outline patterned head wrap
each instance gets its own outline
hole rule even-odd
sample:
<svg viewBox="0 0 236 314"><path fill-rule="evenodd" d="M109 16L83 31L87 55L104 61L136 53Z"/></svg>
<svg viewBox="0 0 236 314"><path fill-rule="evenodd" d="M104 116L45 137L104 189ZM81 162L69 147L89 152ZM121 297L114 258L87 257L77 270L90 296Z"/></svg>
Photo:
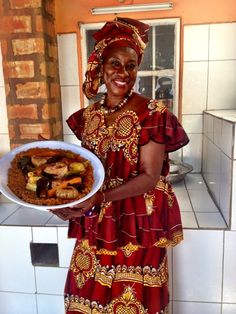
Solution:
<svg viewBox="0 0 236 314"><path fill-rule="evenodd" d="M97 95L98 89L101 84L102 74L101 72L103 60L110 48L117 47L128 47L132 48L136 51L138 58L138 64L140 64L143 54L145 48L148 41L148 36L149 26L137 20L126 18L121 18L117 17L114 21L108 22L103 26L101 30L97 31L93 36L96 42L95 45L94 50L90 56L88 62L87 70L85 76L85 80L83 84L83 91L87 98L90 99Z"/></svg>

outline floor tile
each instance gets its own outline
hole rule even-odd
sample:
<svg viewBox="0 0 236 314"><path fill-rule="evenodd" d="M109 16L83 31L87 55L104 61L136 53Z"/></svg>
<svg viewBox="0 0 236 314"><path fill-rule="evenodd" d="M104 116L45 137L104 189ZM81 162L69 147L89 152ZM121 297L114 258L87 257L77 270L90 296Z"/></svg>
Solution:
<svg viewBox="0 0 236 314"><path fill-rule="evenodd" d="M0 203L0 223L1 223L16 211L19 207L19 205L11 203Z"/></svg>
<svg viewBox="0 0 236 314"><path fill-rule="evenodd" d="M178 189L175 192L181 212L192 212L193 210L193 209L190 202L188 194L186 190Z"/></svg>
<svg viewBox="0 0 236 314"><path fill-rule="evenodd" d="M51 218L46 222L46 226L68 226L68 221L65 221L56 216L57 215L52 214Z"/></svg>
<svg viewBox="0 0 236 314"><path fill-rule="evenodd" d="M218 229L227 228L227 226L225 222L220 213L204 213L196 212L196 215L200 228L207 228Z"/></svg>
<svg viewBox="0 0 236 314"><path fill-rule="evenodd" d="M37 210L32 208L22 207L20 207L16 212L3 222L3 225L31 225L29 226L38 225L45 225L52 215L50 212Z"/></svg>
<svg viewBox="0 0 236 314"><path fill-rule="evenodd" d="M192 228L190 229L194 228L194 229L198 228L198 224L197 223L196 218L193 212L181 212L181 216L182 222L184 228Z"/></svg>
<svg viewBox="0 0 236 314"><path fill-rule="evenodd" d="M186 186L188 190L193 189L197 189L195 190L202 189L206 189L206 185L204 180L201 174L197 174L197 173L195 174L190 174L186 175L185 182Z"/></svg>
<svg viewBox="0 0 236 314"><path fill-rule="evenodd" d="M193 189L195 190L189 190L189 194L193 208L194 211L199 212L219 212L218 208L217 208L212 199L210 195L207 190L197 190Z"/></svg>

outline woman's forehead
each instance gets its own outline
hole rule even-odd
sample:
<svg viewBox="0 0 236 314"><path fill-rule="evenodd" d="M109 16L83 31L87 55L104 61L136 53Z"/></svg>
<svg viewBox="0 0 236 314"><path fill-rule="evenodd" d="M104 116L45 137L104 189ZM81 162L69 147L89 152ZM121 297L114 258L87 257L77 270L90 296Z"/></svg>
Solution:
<svg viewBox="0 0 236 314"><path fill-rule="evenodd" d="M138 56L136 52L133 48L129 47L112 47L110 50L109 48L106 55L106 59L108 58L115 57L117 58L125 56L126 57L128 57L133 60L137 60L138 58Z"/></svg>

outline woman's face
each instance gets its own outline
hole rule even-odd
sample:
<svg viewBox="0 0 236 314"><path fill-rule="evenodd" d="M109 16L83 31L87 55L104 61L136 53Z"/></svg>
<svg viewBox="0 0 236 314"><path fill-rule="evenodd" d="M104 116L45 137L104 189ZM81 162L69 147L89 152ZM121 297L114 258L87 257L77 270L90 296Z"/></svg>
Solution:
<svg viewBox="0 0 236 314"><path fill-rule="evenodd" d="M134 49L126 47L119 48L111 48L105 58L103 65L103 79L106 86L108 95L123 98L130 90L134 85L136 80L138 68L138 58L137 54Z"/></svg>

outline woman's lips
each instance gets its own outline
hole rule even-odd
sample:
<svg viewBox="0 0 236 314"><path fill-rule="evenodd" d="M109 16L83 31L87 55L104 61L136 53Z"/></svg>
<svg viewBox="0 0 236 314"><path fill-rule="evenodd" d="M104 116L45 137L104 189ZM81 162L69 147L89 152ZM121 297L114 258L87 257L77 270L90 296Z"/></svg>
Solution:
<svg viewBox="0 0 236 314"><path fill-rule="evenodd" d="M114 83L119 87L124 87L129 84L127 82L115 80Z"/></svg>

